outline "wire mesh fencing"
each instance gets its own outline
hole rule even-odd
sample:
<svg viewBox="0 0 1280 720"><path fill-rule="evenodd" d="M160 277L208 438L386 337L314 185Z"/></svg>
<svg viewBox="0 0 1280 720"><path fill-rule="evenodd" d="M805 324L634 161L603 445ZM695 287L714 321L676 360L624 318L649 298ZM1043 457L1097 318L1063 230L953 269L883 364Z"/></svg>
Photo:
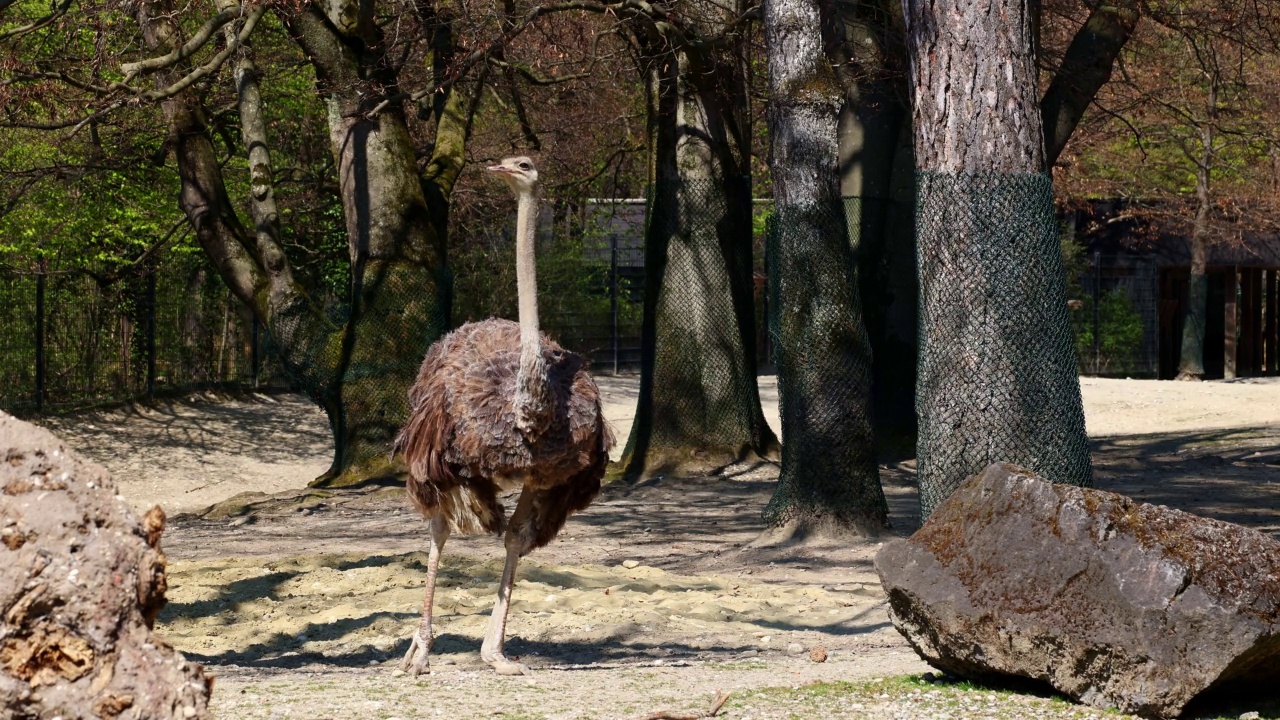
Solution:
<svg viewBox="0 0 1280 720"><path fill-rule="evenodd" d="M648 232L646 291L652 307L653 445L684 446L694 439L699 449L735 449L759 444L751 434L760 413L756 384L752 220L749 178L691 179L657 185L650 201Z"/></svg>
<svg viewBox="0 0 1280 720"><path fill-rule="evenodd" d="M255 325L204 262L187 260L168 264L153 272L115 277L107 273L62 272L52 268L0 272L0 409L18 413L57 411L128 400L160 393L256 384L265 368Z"/></svg>
<svg viewBox="0 0 1280 720"><path fill-rule="evenodd" d="M920 293L920 357L916 406L919 417L918 464L923 518L967 478L994 462L1015 462L1059 483L1089 486L1092 477L1077 370L1076 343L1069 314L1060 238L1054 210L1051 179L1043 174L971 174L923 172L917 173L917 226Z"/></svg>
<svg viewBox="0 0 1280 720"><path fill-rule="evenodd" d="M795 520L858 527L871 534L885 528L888 507L878 477L871 411L872 355L864 320L858 280L858 257L872 216L881 213L884 205L853 197L832 203L778 209L768 225L769 330L778 371L783 447L780 483L763 515L768 523L777 527Z"/></svg>

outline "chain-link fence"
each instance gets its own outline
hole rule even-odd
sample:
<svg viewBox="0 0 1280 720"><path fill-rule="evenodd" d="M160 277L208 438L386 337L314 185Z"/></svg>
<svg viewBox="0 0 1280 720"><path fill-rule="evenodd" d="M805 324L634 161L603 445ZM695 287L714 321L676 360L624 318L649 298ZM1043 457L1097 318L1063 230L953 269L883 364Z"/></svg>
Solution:
<svg viewBox="0 0 1280 720"><path fill-rule="evenodd" d="M918 460L923 518L969 476L995 461L1021 464L1058 483L1088 486L1092 475L1077 371L1076 340L1072 332L1059 232L1054 211L1051 179L1044 174L970 174L923 172L917 173L917 226L920 290L920 360L916 403L920 420Z"/></svg>
<svg viewBox="0 0 1280 720"><path fill-rule="evenodd" d="M63 410L144 397L151 393L270 383L318 394L327 378L304 378L306 367L283 372L270 336L232 296L211 266L199 253L167 253L159 256L150 272L116 273L109 268L69 271L52 264L0 270L0 409L23 413ZM586 203L581 225L574 233L546 221L539 245L539 294L543 329L568 348L591 357L594 372L624 372L639 370L645 279L643 236L646 212L644 200L602 200ZM464 257L455 260L454 324L490 316L515 317L514 240L497 237L497 251L485 254L471 268ZM318 299L333 328L343 326L350 313L349 304L329 295ZM756 279L763 278L763 240L757 237L754 265ZM755 294L757 316L763 324L764 294L758 282ZM333 348L312 348L315 365ZM765 334L761 325L757 352L764 352ZM315 315L298 307L299 317Z"/></svg>
<svg viewBox="0 0 1280 720"><path fill-rule="evenodd" d="M1069 278L1068 293L1080 374L1100 376L1155 377L1159 371L1159 273L1155 262L1150 259L1093 254L1087 256L1085 264L1076 278Z"/></svg>
<svg viewBox="0 0 1280 720"><path fill-rule="evenodd" d="M151 273L129 273L117 277L108 273L64 272L52 267L0 272L0 409L21 413L61 410L127 400L157 393L240 385L253 386L268 374L255 325L203 260L188 256L170 261Z"/></svg>
<svg viewBox="0 0 1280 720"><path fill-rule="evenodd" d="M769 327L779 379L780 409L784 442L779 486L764 512L766 521L775 526L798 520L857 527L870 534L882 530L887 522L887 507L878 476L872 428L871 395L872 355L864 320L858 279L859 254L884 231L886 204L854 197L823 205L779 208L768 226Z"/></svg>

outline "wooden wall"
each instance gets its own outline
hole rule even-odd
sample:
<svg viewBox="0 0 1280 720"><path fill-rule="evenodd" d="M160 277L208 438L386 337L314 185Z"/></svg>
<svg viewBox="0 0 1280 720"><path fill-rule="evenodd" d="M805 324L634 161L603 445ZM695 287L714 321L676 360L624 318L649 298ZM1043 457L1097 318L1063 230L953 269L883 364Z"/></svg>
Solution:
<svg viewBox="0 0 1280 720"><path fill-rule="evenodd" d="M1280 374L1280 268L1245 267L1210 267L1204 365L1207 379L1243 377ZM1177 375L1187 300L1188 268L1163 268L1160 275L1159 336L1159 378L1171 379Z"/></svg>

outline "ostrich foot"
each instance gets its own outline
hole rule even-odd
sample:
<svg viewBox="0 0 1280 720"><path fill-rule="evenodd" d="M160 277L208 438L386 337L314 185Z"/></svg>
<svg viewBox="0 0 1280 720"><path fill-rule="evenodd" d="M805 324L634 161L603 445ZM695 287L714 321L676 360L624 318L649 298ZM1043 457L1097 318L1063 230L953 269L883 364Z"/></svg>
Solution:
<svg viewBox="0 0 1280 720"><path fill-rule="evenodd" d="M410 646L400 665L402 670L416 677L429 671L429 654L432 643L431 639L423 640L418 632L415 632L412 637Z"/></svg>
<svg viewBox="0 0 1280 720"><path fill-rule="evenodd" d="M504 675L513 676L530 674L530 669L522 663L509 660L503 656L499 656L495 659L487 661L493 668L498 675Z"/></svg>
<svg viewBox="0 0 1280 720"><path fill-rule="evenodd" d="M481 660L492 667L498 675L530 675L530 669L524 664L508 659L503 652L490 650L482 645L481 654Z"/></svg>

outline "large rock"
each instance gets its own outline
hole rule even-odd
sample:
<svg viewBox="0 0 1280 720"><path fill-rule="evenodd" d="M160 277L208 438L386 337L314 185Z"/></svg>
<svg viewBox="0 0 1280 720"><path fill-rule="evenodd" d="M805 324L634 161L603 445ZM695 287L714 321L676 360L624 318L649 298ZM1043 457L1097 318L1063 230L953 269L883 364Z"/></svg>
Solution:
<svg viewBox="0 0 1280 720"><path fill-rule="evenodd" d="M158 545L165 517L157 506L141 522L127 507L105 470L74 455L53 434L0 412L0 720L60 719L100 719L207 718L211 679L151 631L151 624L165 601L165 558Z"/></svg>
<svg viewBox="0 0 1280 720"><path fill-rule="evenodd" d="M1012 675L1040 680L1085 703L1152 717L1176 717L1189 700L1206 690L1233 687L1277 688L1280 680L1280 544L1253 530L1108 493L1049 483L1012 465L993 465L963 484L912 537L885 544L874 560L887 594L893 623L927 662L945 671L980 680Z"/></svg>

